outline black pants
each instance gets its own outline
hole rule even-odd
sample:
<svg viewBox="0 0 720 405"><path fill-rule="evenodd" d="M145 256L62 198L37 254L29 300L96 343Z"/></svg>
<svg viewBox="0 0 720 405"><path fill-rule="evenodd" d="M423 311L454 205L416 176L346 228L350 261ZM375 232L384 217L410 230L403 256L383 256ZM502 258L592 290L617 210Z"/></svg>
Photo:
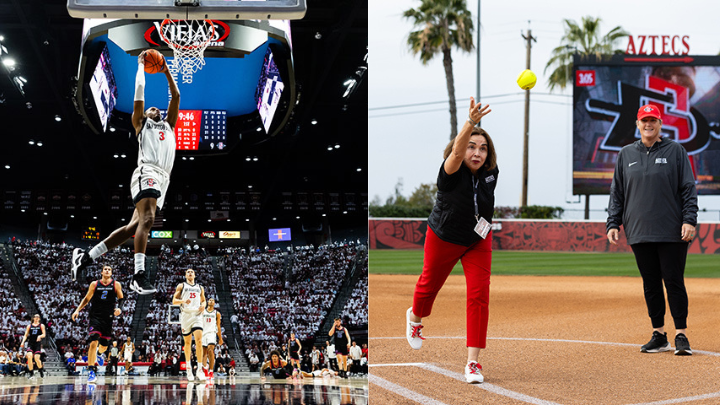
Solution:
<svg viewBox="0 0 720 405"><path fill-rule="evenodd" d="M667 291L669 305L676 329L687 329L688 298L684 282L684 273L689 243L681 242L679 243L640 243L631 245L640 272L643 279L644 293L649 315L653 328L659 328L664 326L664 319L666 306L663 288L663 280Z"/></svg>

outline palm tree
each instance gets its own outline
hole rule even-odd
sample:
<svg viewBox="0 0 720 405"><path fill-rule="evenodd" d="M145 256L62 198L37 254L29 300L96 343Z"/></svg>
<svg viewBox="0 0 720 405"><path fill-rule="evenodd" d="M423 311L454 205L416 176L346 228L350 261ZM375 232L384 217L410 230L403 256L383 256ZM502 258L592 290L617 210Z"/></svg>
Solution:
<svg viewBox="0 0 720 405"><path fill-rule="evenodd" d="M454 138L457 133L457 114L452 65L451 48L455 47L465 52L469 52L474 48L473 39L473 25L471 13L467 9L465 0L421 0L421 5L416 9L410 9L404 12L403 16L407 19L412 20L414 27L420 29L410 33L407 40L408 45L413 54L419 54L421 62L425 65L436 55L442 53L450 105L451 130L450 139Z"/></svg>
<svg viewBox="0 0 720 405"><path fill-rule="evenodd" d="M572 76L573 64L572 57L575 52L584 55L594 55L598 56L624 53L624 50L616 48L618 41L630 34L618 26L601 37L599 28L601 19L588 16L581 19L581 25L577 24L575 20L564 19L565 29L565 34L561 40L562 44L552 51L552 56L546 65L545 72L554 65L554 70L547 81L551 92L557 86L564 89L568 83L573 83Z"/></svg>

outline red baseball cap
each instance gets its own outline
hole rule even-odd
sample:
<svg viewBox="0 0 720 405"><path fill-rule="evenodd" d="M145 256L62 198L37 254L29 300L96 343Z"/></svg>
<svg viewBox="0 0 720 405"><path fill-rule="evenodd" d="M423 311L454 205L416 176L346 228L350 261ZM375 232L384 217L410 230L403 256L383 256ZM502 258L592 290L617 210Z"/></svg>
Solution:
<svg viewBox="0 0 720 405"><path fill-rule="evenodd" d="M659 120L662 120L661 114L657 106L650 104L648 104L643 106L638 110L637 119L641 120L646 117L653 117Z"/></svg>

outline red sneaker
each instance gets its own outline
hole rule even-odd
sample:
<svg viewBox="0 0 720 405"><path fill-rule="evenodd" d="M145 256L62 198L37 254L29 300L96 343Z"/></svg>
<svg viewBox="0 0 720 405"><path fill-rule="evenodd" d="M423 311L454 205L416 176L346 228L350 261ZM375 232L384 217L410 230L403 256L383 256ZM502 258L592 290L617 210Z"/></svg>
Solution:
<svg viewBox="0 0 720 405"><path fill-rule="evenodd" d="M203 371L206 378L210 377L210 373L209 375L208 370L206 367L203 367Z"/></svg>

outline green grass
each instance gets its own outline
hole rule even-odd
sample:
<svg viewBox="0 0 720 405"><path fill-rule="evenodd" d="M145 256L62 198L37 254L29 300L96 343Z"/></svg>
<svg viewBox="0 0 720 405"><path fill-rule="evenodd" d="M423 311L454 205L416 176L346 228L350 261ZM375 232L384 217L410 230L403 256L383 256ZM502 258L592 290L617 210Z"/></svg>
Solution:
<svg viewBox="0 0 720 405"><path fill-rule="evenodd" d="M570 253L503 251L493 251L492 273L496 275L548 275L581 276L625 276L640 277L633 253ZM371 250L369 254L369 272L373 274L414 274L419 275L422 269L423 251L419 250ZM720 255L700 255L688 255L686 270L686 277L709 278L720 278ZM451 274L463 274L461 264L458 262Z"/></svg>

